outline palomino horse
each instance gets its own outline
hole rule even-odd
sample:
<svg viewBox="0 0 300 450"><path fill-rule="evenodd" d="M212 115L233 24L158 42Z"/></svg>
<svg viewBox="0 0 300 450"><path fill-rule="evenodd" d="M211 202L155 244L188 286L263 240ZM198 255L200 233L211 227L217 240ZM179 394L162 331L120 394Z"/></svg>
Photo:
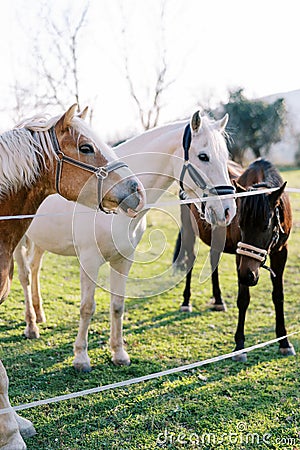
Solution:
<svg viewBox="0 0 300 450"><path fill-rule="evenodd" d="M240 350L244 348L244 326L246 313L250 300L249 286L253 286L257 284L259 277L259 267L270 269L273 288L272 297L276 314L276 334L278 338L286 335L283 305L284 301L283 286L283 274L287 257L287 243L292 223L292 215L288 195L284 192L285 184L275 167L268 161L261 159L254 162L237 178L238 174L243 169L230 161L228 168L230 177L239 192L255 190L262 188L278 188L271 193L239 198L237 202L238 208L237 214L226 230L226 240L223 249L218 246L217 238L215 248L211 248L211 255L213 294L214 298L212 308L216 310L225 310L225 304L222 299L219 284L217 266L222 251L233 254L237 253L236 260L238 275L238 295L237 304L239 311L238 324L235 339L236 345L235 350ZM211 245L212 234L210 225L203 219L195 205L191 205L191 214L188 208L182 209L182 220L184 225L181 230L182 237L177 239L174 255L174 263L178 266L182 262L192 268L195 257L193 250L195 232L206 245ZM191 311L190 298L190 287L192 270L190 270L187 277L183 303L181 307L181 311ZM287 339L282 339L280 343L280 352L284 355L295 355L294 349ZM271 269L264 265L268 254L270 257ZM246 354L242 354L234 359L241 361L246 361ZM192 226L191 217L196 226Z"/></svg>
<svg viewBox="0 0 300 450"><path fill-rule="evenodd" d="M3 133L0 137L0 208L2 221L0 216L0 304L9 293L13 272L13 251L30 224L30 219L4 220L3 216L26 215L34 214L42 201L49 195L57 191L70 200L82 202L86 205L95 208L101 207L105 211L114 211L120 204L132 218L143 207L144 201L143 187L127 166L117 160L115 153L99 140L82 119L87 110L77 116L75 112L77 105L73 105L62 117L55 117L49 120L36 117L23 123L13 130ZM20 434L28 436L34 432L32 425L12 412L0 415L0 449L17 450L27 448ZM10 407L8 396L8 379L4 367L0 360L0 410Z"/></svg>
<svg viewBox="0 0 300 450"><path fill-rule="evenodd" d="M132 220L120 215L113 218L98 213L95 218L88 219L89 215L77 216L72 236L72 222L71 215L75 206L56 195L48 198L40 207L39 213L63 212L69 214L53 217L51 221L35 218L26 236L34 242L34 255L31 263L32 283L29 275L30 267L25 258L26 248L20 246L17 258L27 306L26 315L27 326L25 332L27 337L38 337L36 318L42 322L45 317L42 310L38 276L42 256L45 250L67 256L78 255L80 261L81 301L79 330L74 347L75 358L73 364L76 369L84 371L91 370L88 354L88 327L95 309L94 295L99 267L107 260L110 264L111 322L110 343L114 365L130 364L129 356L123 347L122 327L124 307L125 286L136 248L146 228L145 217L146 210L137 218ZM227 115L221 121L213 122L196 112L188 125L183 121L153 129L116 147L115 151L138 175L142 181L147 193L147 200L151 203L155 203L176 179L186 189L202 194L204 189L210 197L212 187L226 193L225 185L232 191L227 170L228 151L222 134L227 122ZM235 200L229 199L217 203L209 200L205 218L213 224L228 225L235 215L236 209ZM57 228L61 230L60 241L57 242ZM183 158L182 141L185 149L185 158ZM32 303L37 314L33 313Z"/></svg>

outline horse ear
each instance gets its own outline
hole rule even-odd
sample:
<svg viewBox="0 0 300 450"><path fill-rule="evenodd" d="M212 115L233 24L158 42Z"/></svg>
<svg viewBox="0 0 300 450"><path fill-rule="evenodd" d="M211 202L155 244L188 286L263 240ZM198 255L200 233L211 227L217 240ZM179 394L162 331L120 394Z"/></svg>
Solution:
<svg viewBox="0 0 300 450"><path fill-rule="evenodd" d="M228 122L229 118L229 117L228 113L226 113L223 118L216 122L216 124L219 130L222 132L224 131Z"/></svg>
<svg viewBox="0 0 300 450"><path fill-rule="evenodd" d="M76 110L77 108L77 104L75 103L69 108L63 116L62 119L62 124L63 130L66 130L71 124L72 120L75 115Z"/></svg>
<svg viewBox="0 0 300 450"><path fill-rule="evenodd" d="M271 207L275 208L277 205L281 196L283 193L285 189L287 182L284 182L281 187L280 187L271 193L269 195L269 200Z"/></svg>
<svg viewBox="0 0 300 450"><path fill-rule="evenodd" d="M201 118L199 110L193 114L191 121L191 127L194 133L198 132L201 126L202 121Z"/></svg>
<svg viewBox="0 0 300 450"><path fill-rule="evenodd" d="M78 117L84 120L85 120L88 112L88 106L86 106L82 111L78 113Z"/></svg>
<svg viewBox="0 0 300 450"><path fill-rule="evenodd" d="M232 181L237 193L239 193L246 192L247 190L246 188L241 185L234 179Z"/></svg>

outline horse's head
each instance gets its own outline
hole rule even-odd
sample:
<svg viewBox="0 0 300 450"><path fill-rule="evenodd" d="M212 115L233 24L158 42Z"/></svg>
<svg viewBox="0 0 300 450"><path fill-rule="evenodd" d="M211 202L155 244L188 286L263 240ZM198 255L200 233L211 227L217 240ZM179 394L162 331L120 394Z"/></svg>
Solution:
<svg viewBox="0 0 300 450"><path fill-rule="evenodd" d="M199 110L192 117L190 123L185 130L183 141L185 165L181 175L181 182L189 197L197 195L200 197L207 196L204 209L205 220L213 226L226 226L230 224L236 213L236 204L233 198L222 198L222 195L233 193L234 189L230 181L227 168L227 163L229 155L225 139L223 134L228 120L227 113L220 121L213 121L204 116L200 117Z"/></svg>
<svg viewBox="0 0 300 450"><path fill-rule="evenodd" d="M238 198L238 217L241 236L241 242L238 243L237 254L239 255L238 272L239 281L243 284L249 286L254 286L258 283L260 267L265 267L266 258L274 246L278 244L280 237L285 235L281 225L281 221L279 207L280 198L287 184L283 183L281 187L270 193L265 193ZM235 182L237 192L248 192L247 190ZM262 188L266 188L266 184L261 184L247 189L252 190Z"/></svg>
<svg viewBox="0 0 300 450"><path fill-rule="evenodd" d="M57 122L53 128L52 141L57 141L57 150L54 145L58 158L56 162L56 187L63 196L70 200L78 201L89 207L96 208L100 207L103 211L115 211L119 205L129 216L134 217L144 205L145 200L143 187L139 180L135 177L127 165L117 160L115 153L94 134L84 120L88 108L81 113L75 114L77 105L73 105Z"/></svg>

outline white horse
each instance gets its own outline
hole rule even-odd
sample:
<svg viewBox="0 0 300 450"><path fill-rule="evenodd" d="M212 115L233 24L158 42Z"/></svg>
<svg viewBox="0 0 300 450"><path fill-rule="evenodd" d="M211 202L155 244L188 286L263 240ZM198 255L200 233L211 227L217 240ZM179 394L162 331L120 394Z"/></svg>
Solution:
<svg viewBox="0 0 300 450"><path fill-rule="evenodd" d="M145 209L136 219L129 219L124 215L111 216L98 212L95 217L88 214L76 215L72 221L74 203L67 201L58 195L49 196L38 210L37 214L55 214L50 218L36 217L27 232L27 238L21 242L14 255L19 267L19 277L24 289L26 304L26 325L25 335L30 338L39 337L39 331L36 323L45 321L39 285L39 272L44 251L67 256L78 256L80 260L81 300L79 329L74 348L75 358L73 364L77 370L86 371L91 370L88 354L88 327L95 309L94 295L99 267L107 261L110 265L111 302L110 307L111 320L110 343L113 363L117 365L130 365L130 358L123 346L122 327L126 281L133 259L134 252L145 230ZM180 180L188 195L203 195L203 190L207 191L208 199L205 210L206 220L213 225L228 225L236 214L236 207L234 199L212 200L212 188L218 186L222 189L231 185L227 169L228 151L223 134L228 120L228 115L218 121L212 121L196 112L188 125L182 121L153 129L116 147L115 152L137 175L144 185L149 203L154 203L170 186L174 180ZM29 239L34 243L33 257L28 260ZM76 212L89 212L88 208L76 205ZM185 152L182 148L183 134Z"/></svg>

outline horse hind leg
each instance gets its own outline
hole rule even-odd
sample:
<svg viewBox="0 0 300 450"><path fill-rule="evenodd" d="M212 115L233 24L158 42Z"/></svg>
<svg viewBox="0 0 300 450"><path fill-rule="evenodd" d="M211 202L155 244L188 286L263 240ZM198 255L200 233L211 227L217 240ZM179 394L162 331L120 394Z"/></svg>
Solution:
<svg viewBox="0 0 300 450"><path fill-rule="evenodd" d="M216 267L213 271L211 276L212 286L213 296L208 306L213 311L226 311L227 309L225 301L222 298L221 292L219 284L219 280L218 267Z"/></svg>
<svg viewBox="0 0 300 450"><path fill-rule="evenodd" d="M42 259L45 251L35 244L33 244L33 248L31 254L30 262L32 289L32 301L36 316L36 323L46 323L46 318L45 313L43 308L43 304L40 287L40 272L42 264Z"/></svg>
<svg viewBox="0 0 300 450"><path fill-rule="evenodd" d="M214 311L226 311L226 305L222 297L219 282L218 266L219 264L221 255L224 248L226 236L226 230L222 227L216 227L212 232L211 241L210 254L211 276L212 288L213 294L213 298L209 304L209 308Z"/></svg>
<svg viewBox="0 0 300 450"><path fill-rule="evenodd" d="M31 339L35 338L39 338L39 331L38 327L36 323L36 314L33 305L32 301L31 282L31 272L30 267L27 256L28 246L28 242L26 236L24 236L19 243L16 248L14 252L14 257L17 263L18 267L18 271L19 279L23 289L25 300L25 315L26 327L24 333L27 338Z"/></svg>
<svg viewBox="0 0 300 450"><path fill-rule="evenodd" d="M183 298L184 298L183 302L180 307L180 311L183 312L192 312L192 304L190 303L191 291L191 283L193 267L191 267L186 276L186 283L185 288L183 294Z"/></svg>

